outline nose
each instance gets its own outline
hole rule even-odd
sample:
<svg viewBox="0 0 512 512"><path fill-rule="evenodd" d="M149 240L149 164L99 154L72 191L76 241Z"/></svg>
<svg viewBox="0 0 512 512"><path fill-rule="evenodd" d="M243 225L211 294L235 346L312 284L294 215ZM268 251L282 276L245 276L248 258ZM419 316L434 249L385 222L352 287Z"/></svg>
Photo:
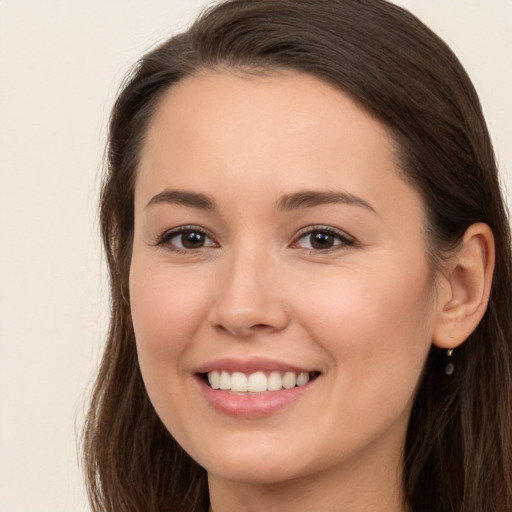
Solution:
<svg viewBox="0 0 512 512"><path fill-rule="evenodd" d="M248 338L257 334L268 334L281 331L289 324L289 312L284 299L284 289L278 284L279 266L269 258L264 251L240 251L240 256L229 258L224 263L224 269L218 274L220 285L209 313L209 322L216 330L220 330L242 339Z"/></svg>

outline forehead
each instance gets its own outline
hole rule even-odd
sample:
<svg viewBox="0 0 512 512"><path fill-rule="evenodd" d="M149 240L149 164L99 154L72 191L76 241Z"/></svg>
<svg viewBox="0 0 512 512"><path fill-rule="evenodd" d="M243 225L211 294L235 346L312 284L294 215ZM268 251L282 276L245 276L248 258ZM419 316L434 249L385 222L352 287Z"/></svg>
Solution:
<svg viewBox="0 0 512 512"><path fill-rule="evenodd" d="M295 143L294 138L312 136L316 132L327 142L332 142L335 137L339 146L348 141L348 136L352 133L351 141L360 143L372 141L386 144L390 150L395 144L383 125L339 89L309 74L283 71L272 74L258 75L229 70L200 73L186 78L169 88L163 96L150 123L148 138L156 141L165 132L181 138L202 138L202 142L241 142L247 152L250 142L259 139L268 143L273 140L286 147L286 142ZM343 125L350 127L341 138ZM331 137L324 138L330 132Z"/></svg>
<svg viewBox="0 0 512 512"><path fill-rule="evenodd" d="M166 91L150 123L141 157L136 184L136 202L142 196L147 200L165 188L191 189L209 194L211 190L227 197L227 192L254 199L259 192L270 199L269 182L277 194L318 187L325 189L342 188L350 193L378 202L384 198L390 199L399 192L406 192L417 204L418 196L400 177L395 143L385 127L340 90L308 74L287 72L258 76L226 71L210 71L186 78Z"/></svg>

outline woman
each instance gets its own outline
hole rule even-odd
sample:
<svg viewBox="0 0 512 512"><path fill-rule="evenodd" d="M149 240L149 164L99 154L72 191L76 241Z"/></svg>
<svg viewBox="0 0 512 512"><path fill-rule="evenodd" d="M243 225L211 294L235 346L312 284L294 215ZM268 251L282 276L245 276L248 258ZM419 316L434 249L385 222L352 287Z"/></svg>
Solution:
<svg viewBox="0 0 512 512"><path fill-rule="evenodd" d="M144 57L128 80L115 105L111 121L107 171L101 201L101 225L111 275L112 311L110 331L86 426L84 452L92 506L97 511L313 510L332 511L503 511L512 510L511 389L510 235L491 145L475 90L456 58L443 42L409 13L382 0L232 0L210 9L185 33L177 35Z"/></svg>

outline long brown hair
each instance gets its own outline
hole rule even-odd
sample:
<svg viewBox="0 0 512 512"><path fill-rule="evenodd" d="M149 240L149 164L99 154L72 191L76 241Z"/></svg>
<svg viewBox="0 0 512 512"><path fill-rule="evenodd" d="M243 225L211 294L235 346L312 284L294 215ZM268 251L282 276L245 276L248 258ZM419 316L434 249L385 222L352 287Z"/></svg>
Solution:
<svg viewBox="0 0 512 512"><path fill-rule="evenodd" d="M108 160L101 197L101 230L110 272L111 298L111 323L102 363L93 393L83 437L84 464L91 504L95 512L205 511L209 503L205 471L184 452L160 422L146 394L139 369L130 314L128 278L133 230L133 184L146 127L164 91L180 80L204 69L228 67L255 73L283 69L303 71L337 86L383 123L397 142L402 175L422 196L427 213L431 263L435 269L444 252L455 246L471 223L486 222L494 232L497 258L490 302L482 322L464 344L455 351L456 372L450 376L444 375L444 353L432 347L412 412L404 457L404 486L409 506L416 512L504 512L512 510L512 371L511 245L509 226L491 143L476 92L461 65L447 45L410 13L383 0L231 0L210 8L186 32L173 37L142 58L127 79L112 112L108 148Z"/></svg>

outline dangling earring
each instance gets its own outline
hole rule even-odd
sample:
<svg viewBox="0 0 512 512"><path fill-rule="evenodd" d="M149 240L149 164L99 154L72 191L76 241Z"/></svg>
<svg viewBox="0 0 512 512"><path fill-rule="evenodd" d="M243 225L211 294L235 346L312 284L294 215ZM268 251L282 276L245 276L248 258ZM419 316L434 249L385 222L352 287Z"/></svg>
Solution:
<svg viewBox="0 0 512 512"><path fill-rule="evenodd" d="M448 362L448 363L445 368L445 374L448 375L452 375L454 372L454 365L452 362ZM447 357L450 358L452 357L453 353L453 349L448 349L447 352Z"/></svg>

